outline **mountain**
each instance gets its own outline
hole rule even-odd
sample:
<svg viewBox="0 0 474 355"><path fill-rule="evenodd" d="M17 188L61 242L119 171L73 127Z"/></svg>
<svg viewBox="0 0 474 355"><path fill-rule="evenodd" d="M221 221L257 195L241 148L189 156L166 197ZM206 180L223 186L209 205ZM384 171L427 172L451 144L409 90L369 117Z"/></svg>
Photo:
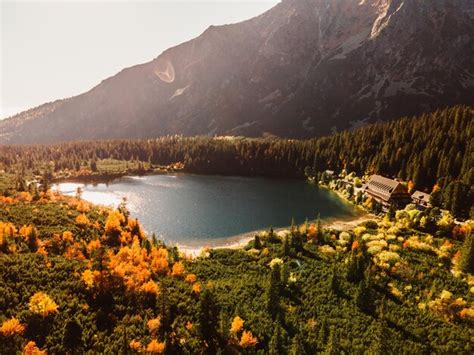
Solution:
<svg viewBox="0 0 474 355"><path fill-rule="evenodd" d="M150 62L125 69L82 95L43 105L0 122L0 143L46 143L60 141L90 139L152 137L170 134L199 135L230 134L257 136L268 134L289 137L310 137L359 126L368 122L415 114L458 103L474 104L474 3L468 0L284 0L264 14L237 24L210 27L197 38L169 49Z"/></svg>

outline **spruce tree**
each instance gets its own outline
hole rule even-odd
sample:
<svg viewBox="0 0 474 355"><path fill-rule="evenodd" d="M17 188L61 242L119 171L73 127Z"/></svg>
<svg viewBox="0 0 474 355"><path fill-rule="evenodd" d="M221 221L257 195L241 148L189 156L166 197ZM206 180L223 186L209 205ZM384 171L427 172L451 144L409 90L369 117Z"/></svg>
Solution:
<svg viewBox="0 0 474 355"><path fill-rule="evenodd" d="M267 303L267 309L272 318L272 319L276 319L278 315L280 308L280 301L281 279L281 273L279 264L275 264L272 269L271 274L270 281L270 285L268 290Z"/></svg>
<svg viewBox="0 0 474 355"><path fill-rule="evenodd" d="M473 235L470 231L465 237L461 252L461 258L460 267L463 272L474 274L474 237Z"/></svg>
<svg viewBox="0 0 474 355"><path fill-rule="evenodd" d="M216 353L218 346L218 330L217 332L219 310L216 303L213 295L210 290L206 288L202 291L199 302L198 307L198 334L203 342L208 345L207 346L210 353Z"/></svg>

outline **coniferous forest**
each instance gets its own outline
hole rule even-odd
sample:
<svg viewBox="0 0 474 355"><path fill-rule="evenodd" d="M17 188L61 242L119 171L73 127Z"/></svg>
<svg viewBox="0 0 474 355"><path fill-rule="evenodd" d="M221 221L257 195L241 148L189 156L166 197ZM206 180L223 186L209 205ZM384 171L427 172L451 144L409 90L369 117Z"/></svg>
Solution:
<svg viewBox="0 0 474 355"><path fill-rule="evenodd" d="M0 353L53 354L73 353L262 354L367 353L371 354L428 353L471 354L474 350L474 244L472 210L474 168L473 107L457 106L418 117L371 125L352 131L306 141L286 140L270 137L257 139L234 137L167 137L150 140L83 142L38 146L0 146ZM269 230L260 232L242 249L205 250L198 256L190 257L148 235L123 203L116 209L93 205L78 196L69 198L48 188L54 179L102 176L118 173L165 171L171 167L194 173L305 178L327 170L352 172L358 176L377 173L411 182L411 187L432 193L433 208L421 211L410 205L402 210L372 215L366 221L345 230L325 228L320 220L292 226L280 231ZM331 187L331 181L323 182L317 188ZM373 204L367 198L361 206Z"/></svg>
<svg viewBox="0 0 474 355"><path fill-rule="evenodd" d="M292 140L273 138L257 139L237 137L186 137L176 136L145 140L103 141L68 143L54 145L0 146L0 167L7 173L19 175L23 172L33 172L37 175L48 173L51 177L56 173L66 170L89 174L97 170L97 161L107 159L136 162L136 167L142 170L148 165L167 165L182 162L187 172L205 174L242 175L303 178L308 171L321 172L327 169L338 171L345 170L360 175L376 173L412 182L416 189L431 193L435 184L440 190L437 205L449 208L453 205L459 205L458 199L462 198L464 207L455 207L455 214L467 218L473 201L474 169L474 109L469 106L456 106L414 118L404 118L388 123L372 124L354 131L346 131L326 137L309 140Z"/></svg>

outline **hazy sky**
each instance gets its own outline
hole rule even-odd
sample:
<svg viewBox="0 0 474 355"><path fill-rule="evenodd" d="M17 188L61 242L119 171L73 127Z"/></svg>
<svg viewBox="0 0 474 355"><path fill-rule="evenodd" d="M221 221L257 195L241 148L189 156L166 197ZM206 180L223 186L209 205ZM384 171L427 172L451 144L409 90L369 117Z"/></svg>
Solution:
<svg viewBox="0 0 474 355"><path fill-rule="evenodd" d="M277 4L279 0L215 0L211 1L183 0L101 1L80 0L46 1L0 0L0 81L0 119L46 102L79 94L90 89L104 79L115 74L123 68L152 60L166 49L197 36L209 26L237 22L257 15Z"/></svg>

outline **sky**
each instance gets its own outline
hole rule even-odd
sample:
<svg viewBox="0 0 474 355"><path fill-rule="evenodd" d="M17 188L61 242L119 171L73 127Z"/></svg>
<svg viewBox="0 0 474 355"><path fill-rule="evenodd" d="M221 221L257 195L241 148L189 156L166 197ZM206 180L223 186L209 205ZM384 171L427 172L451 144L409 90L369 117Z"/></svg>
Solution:
<svg viewBox="0 0 474 355"><path fill-rule="evenodd" d="M260 14L277 4L279 0L213 0L209 1L191 0L104 0L100 1L82 0L72 1L0 0L0 119L47 102L76 95L89 90L103 80L115 74L124 68L152 60L168 48L198 36L209 26L238 22Z"/></svg>

